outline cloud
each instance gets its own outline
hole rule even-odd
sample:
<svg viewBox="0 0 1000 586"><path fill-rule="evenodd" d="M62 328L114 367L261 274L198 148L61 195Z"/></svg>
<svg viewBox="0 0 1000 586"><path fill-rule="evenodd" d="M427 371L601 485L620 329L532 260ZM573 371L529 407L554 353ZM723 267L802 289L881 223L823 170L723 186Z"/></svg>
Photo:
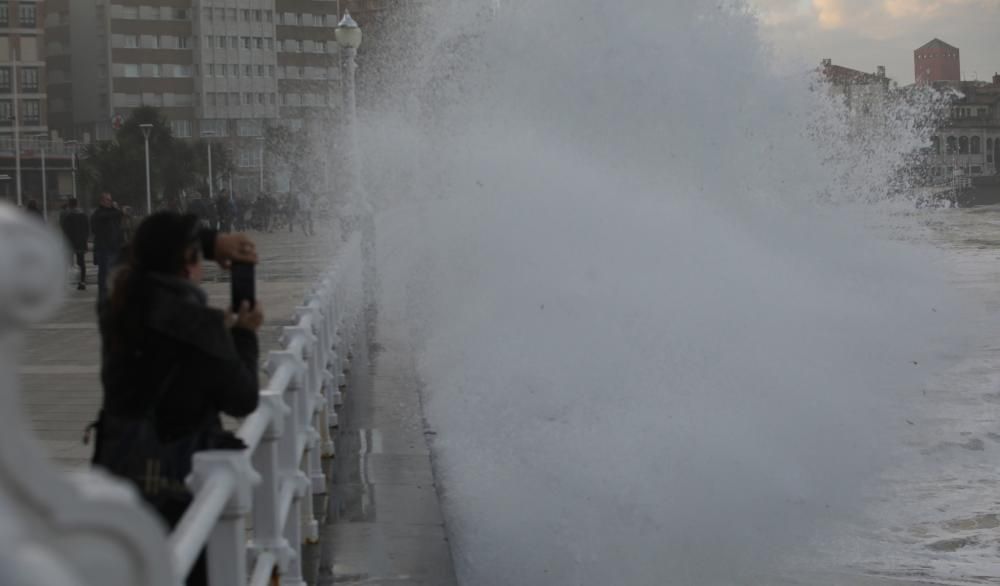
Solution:
<svg viewBox="0 0 1000 586"><path fill-rule="evenodd" d="M1000 0L746 0L757 10L764 37L776 47L778 56L793 65L797 62L808 64L818 63L821 58L833 58L835 62L873 72L877 65L888 65L891 76L903 83L911 83L913 74L912 51L933 38L940 38L962 49L963 72L968 78L988 79L994 71L1000 70L1000 35L996 35L996 23L1000 21Z"/></svg>

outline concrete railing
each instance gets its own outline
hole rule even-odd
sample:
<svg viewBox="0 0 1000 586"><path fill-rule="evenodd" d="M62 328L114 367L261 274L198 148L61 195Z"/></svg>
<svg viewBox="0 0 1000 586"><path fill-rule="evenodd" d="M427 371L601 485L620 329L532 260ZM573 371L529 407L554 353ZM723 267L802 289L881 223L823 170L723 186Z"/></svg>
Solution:
<svg viewBox="0 0 1000 586"><path fill-rule="evenodd" d="M9 206L0 204L0 516L0 585L180 586L206 545L210 585L219 586L266 585L277 575L283 585L302 585L302 544L318 540L318 526L312 510L312 495L325 493L327 485L320 458L333 454L334 446L328 430L338 422L335 407L340 401L349 344L363 335L360 246L357 236L345 246L331 270L324 274L295 311L294 324L284 328L280 349L267 357L268 384L261 392L259 408L242 422L237 434L249 447L240 451L212 451L195 454L190 484L195 498L175 530L168 536L150 509L142 506L135 489L95 469L64 475L51 462L24 424L26 417L20 406L17 358L25 328L49 317L63 300L65 263L61 242L47 228Z"/></svg>

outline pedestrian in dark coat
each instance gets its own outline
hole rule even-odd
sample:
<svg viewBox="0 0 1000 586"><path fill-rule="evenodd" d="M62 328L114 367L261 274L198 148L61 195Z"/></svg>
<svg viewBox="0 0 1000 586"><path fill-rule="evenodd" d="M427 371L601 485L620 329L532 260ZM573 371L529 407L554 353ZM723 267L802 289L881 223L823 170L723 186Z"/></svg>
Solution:
<svg viewBox="0 0 1000 586"><path fill-rule="evenodd" d="M108 280L111 271L117 263L121 250L125 243L122 228L123 214L114 202L110 193L104 191L100 196L98 208L91 214L90 225L94 240L93 252L94 258L94 263L98 268L98 309L102 307L108 296Z"/></svg>
<svg viewBox="0 0 1000 586"><path fill-rule="evenodd" d="M60 226L72 252L75 261L79 269L79 277L77 290L86 290L86 265L85 254L88 248L88 241L90 233L90 225L87 216L78 206L78 199L70 198L60 215Z"/></svg>
<svg viewBox="0 0 1000 586"><path fill-rule="evenodd" d="M207 306L207 296L199 286L202 271L201 254L205 235L196 216L161 211L147 218L139 227L130 248L128 260L117 273L110 300L101 316L103 397L101 421L142 418L151 411L161 441L168 442L196 433L212 432L212 436L223 440L210 449L242 449L242 442L223 430L219 415L246 416L256 409L258 402L258 331L263 319L260 303L252 309L246 303L235 318ZM175 527L191 501L191 497L163 499L144 490L143 495L171 527ZM114 427L101 426L94 462L115 471L114 453L126 439L112 436ZM188 584L204 584L206 579L203 557L188 578Z"/></svg>
<svg viewBox="0 0 1000 586"><path fill-rule="evenodd" d="M26 211L37 216L40 219L44 219L43 211L36 200L32 199L27 202L25 210Z"/></svg>

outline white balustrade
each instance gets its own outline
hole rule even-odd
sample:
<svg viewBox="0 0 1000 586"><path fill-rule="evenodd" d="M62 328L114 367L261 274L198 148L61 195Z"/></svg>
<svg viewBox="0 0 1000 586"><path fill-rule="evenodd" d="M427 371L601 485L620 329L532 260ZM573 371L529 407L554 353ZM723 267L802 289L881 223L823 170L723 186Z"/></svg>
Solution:
<svg viewBox="0 0 1000 586"><path fill-rule="evenodd" d="M195 497L175 530L167 536L160 521L144 507L131 487L95 470L67 476L59 473L24 429L18 398L16 354L23 329L50 316L61 301L65 263L59 240L41 225L8 206L0 205L0 275L19 275L18 279L0 278L0 504L0 584L21 584L129 586L179 586L206 546L211 586L265 586L277 575L284 586L305 585L302 573L302 544L318 540L318 523L312 511L312 495L325 493L327 484L320 458L334 455L329 427L337 422L335 407L341 403L351 351L347 343L358 341L363 317L359 243L357 237L345 246L331 271L323 275L294 314L294 324L283 329L282 349L267 355L268 386L261 390L259 408L244 420L236 433L246 444L247 450L196 453L188 483ZM253 521L249 539L246 528L247 517Z"/></svg>

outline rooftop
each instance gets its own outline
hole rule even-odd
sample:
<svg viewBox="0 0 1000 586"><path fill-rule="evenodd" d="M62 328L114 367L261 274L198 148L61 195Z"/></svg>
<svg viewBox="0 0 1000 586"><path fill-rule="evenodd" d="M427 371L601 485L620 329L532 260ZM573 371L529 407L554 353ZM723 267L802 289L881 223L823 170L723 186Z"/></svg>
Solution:
<svg viewBox="0 0 1000 586"><path fill-rule="evenodd" d="M958 51L959 49L935 37L934 39L917 49L915 50L920 51L931 49L942 49Z"/></svg>

